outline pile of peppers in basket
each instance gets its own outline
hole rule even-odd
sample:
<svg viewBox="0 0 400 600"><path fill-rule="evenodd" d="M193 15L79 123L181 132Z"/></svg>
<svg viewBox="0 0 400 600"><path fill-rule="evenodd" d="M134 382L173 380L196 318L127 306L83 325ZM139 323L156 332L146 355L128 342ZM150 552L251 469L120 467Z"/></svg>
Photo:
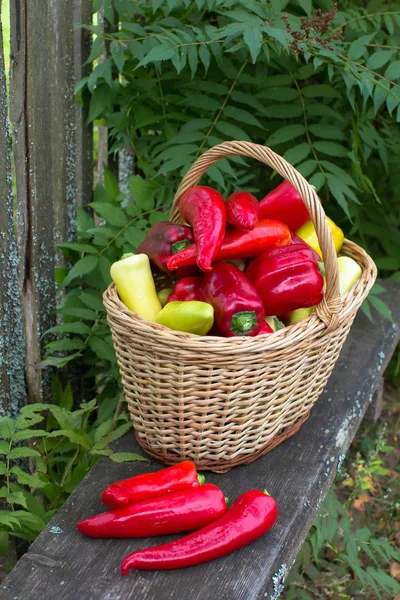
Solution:
<svg viewBox="0 0 400 600"><path fill-rule="evenodd" d="M185 461L176 465L154 473L147 473L114 483L103 491L101 501L113 509L88 518L77 523L77 529L86 536L96 538L139 538L188 532L193 532L172 542L136 551L125 557L121 565L122 574L127 575L130 569L167 570L197 565L226 555L246 545L266 533L277 521L278 511L276 502L266 491L250 490L240 495L229 509L221 488L211 484L204 484L204 478L197 474L196 467L191 461Z"/></svg>
<svg viewBox="0 0 400 600"><path fill-rule="evenodd" d="M111 267L111 275L121 300L130 310L147 319L168 328L193 334L228 337L270 334L283 327L292 325L309 316L323 297L325 284L321 251L313 224L301 197L292 185L285 181L259 202L251 193L244 191L235 192L225 200L217 190L204 186L193 186L182 195L179 207L183 225L165 221L152 226L134 254L125 255ZM361 275L361 269L351 257L338 257L340 292L344 294L350 290ZM342 230L328 218L336 252L340 251L344 238ZM169 284L157 289L155 282L161 275L170 280Z"/></svg>

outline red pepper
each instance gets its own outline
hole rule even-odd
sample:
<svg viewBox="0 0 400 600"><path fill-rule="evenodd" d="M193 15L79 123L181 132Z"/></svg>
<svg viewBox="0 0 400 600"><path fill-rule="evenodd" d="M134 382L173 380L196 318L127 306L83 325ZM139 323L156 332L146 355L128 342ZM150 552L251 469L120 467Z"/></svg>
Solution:
<svg viewBox="0 0 400 600"><path fill-rule="evenodd" d="M103 503L112 508L116 508L168 493L187 490L199 487L203 480L202 476L198 476L195 465L190 461L184 461L176 465L156 472L143 474L111 484L103 491L101 499Z"/></svg>
<svg viewBox="0 0 400 600"><path fill-rule="evenodd" d="M151 262L164 272L169 273L167 266L169 258L191 244L194 240L193 232L191 228L185 225L173 223L168 221L162 221L151 227L148 231L146 237L136 250L136 254L145 254L150 258ZM177 276L185 276L195 274L198 269L188 268L177 271Z"/></svg>
<svg viewBox="0 0 400 600"><path fill-rule="evenodd" d="M264 310L260 296L244 274L234 265L222 262L215 264L212 272L205 274L199 289L199 299L212 305L214 309L214 324L220 335L229 337L242 335L255 336L260 330L264 317Z"/></svg>
<svg viewBox="0 0 400 600"><path fill-rule="evenodd" d="M179 301L188 301L199 300L198 293L198 289L200 285L201 281L201 277L186 277L179 280L176 284L173 290L169 296L166 302Z"/></svg>
<svg viewBox="0 0 400 600"><path fill-rule="evenodd" d="M167 570L197 565L226 555L241 548L265 534L274 524L277 520L278 512L276 501L270 496L258 490L252 490L245 493L238 498L227 513L211 524L197 531L172 542L158 546L137 551L129 555L122 561L121 568L122 574L127 575L130 569Z"/></svg>
<svg viewBox="0 0 400 600"><path fill-rule="evenodd" d="M257 335L261 335L273 333L274 331L268 323L264 320L263 321L261 324L261 328Z"/></svg>
<svg viewBox="0 0 400 600"><path fill-rule="evenodd" d="M222 491L216 486L212 484L206 484L195 489L167 494L96 515L77 523L77 529L82 533L90 537L99 538L137 538L194 531L211 523L227 512L227 505Z"/></svg>
<svg viewBox="0 0 400 600"><path fill-rule="evenodd" d="M246 275L253 284L262 299L266 316L281 315L294 310L314 306L322 300L324 280L321 274L315 251L306 244L295 241L284 248L266 250L252 261L246 271Z"/></svg>
<svg viewBox="0 0 400 600"><path fill-rule="evenodd" d="M267 195L259 204L259 219L275 219L281 221L287 225L291 230L296 231L306 222L310 220L310 215L301 197L294 187L288 181L284 181Z"/></svg>
<svg viewBox="0 0 400 600"><path fill-rule="evenodd" d="M287 226L282 222L270 220L260 220L255 228L250 231L240 231L233 229L226 232L222 246L215 259L216 263L218 261L241 258L247 258L256 256L262 251L275 246L285 246L290 243L291 235ZM193 244L172 257L167 263L168 269L173 270L182 267L196 264L196 244Z"/></svg>
<svg viewBox="0 0 400 600"><path fill-rule="evenodd" d="M226 209L223 197L215 190L209 187L203 186L194 186L184 193L180 200L180 213L184 221L192 225L196 244L196 253L197 263L200 269L204 271L211 271L213 261L221 246L226 228Z"/></svg>
<svg viewBox="0 0 400 600"><path fill-rule="evenodd" d="M258 216L259 204L256 198L251 193L244 191L239 191L230 195L226 202L227 220L234 228L241 230L252 230L258 224Z"/></svg>

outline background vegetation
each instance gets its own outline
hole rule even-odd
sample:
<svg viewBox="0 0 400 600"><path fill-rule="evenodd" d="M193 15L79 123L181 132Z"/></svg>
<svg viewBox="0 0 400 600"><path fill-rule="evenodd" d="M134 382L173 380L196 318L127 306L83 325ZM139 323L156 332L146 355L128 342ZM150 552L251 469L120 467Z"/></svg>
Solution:
<svg viewBox="0 0 400 600"><path fill-rule="evenodd" d="M108 128L111 155L134 155L134 171L121 186L123 172L105 168L103 182L97 184L90 208L79 210L76 242L59 244L71 267L56 271L56 280L66 293L58 311L61 323L48 332L48 347L42 365L73 368L78 357L86 367L82 385L75 393L55 376L53 404L24 407L17 420L1 420L0 474L5 478L0 494L9 505L0 515L0 544L6 553L10 536L19 539L19 552L34 538L98 458L104 454L118 461L140 457L115 455L108 445L131 427L122 402L116 361L100 295L110 281L110 263L139 244L149 226L165 218L181 177L201 152L227 139L248 140L268 145L289 160L318 190L326 211L345 231L346 235L364 247L374 258L383 277L400 281L400 213L398 199L400 143L400 10L397 3L342 1L335 8L330 2L305 0L274 0L264 3L248 0L94 0L94 11L106 25L86 25L93 35L92 73L77 84L77 100L88 107L89 121ZM394 550L399 538L398 491L398 455L396 451L398 411L390 401L385 417L388 427L365 426L327 500L292 573L286 600L318 598L391 598L400 591L397 581L399 557ZM236 189L250 189L260 199L280 181L265 166L238 157L218 162L209 169L203 181L227 194ZM390 318L377 286L363 308L372 319L374 309ZM398 395L400 368L398 356L391 365L392 397ZM17 462L24 458L30 461L29 473Z"/></svg>

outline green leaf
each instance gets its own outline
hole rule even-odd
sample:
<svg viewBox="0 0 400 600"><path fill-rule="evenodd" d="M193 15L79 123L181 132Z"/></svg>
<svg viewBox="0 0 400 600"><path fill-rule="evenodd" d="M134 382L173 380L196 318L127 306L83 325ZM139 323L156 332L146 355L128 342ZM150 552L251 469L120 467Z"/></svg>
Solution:
<svg viewBox="0 0 400 600"><path fill-rule="evenodd" d="M7 469L6 463L0 461L0 475L4 475L8 472Z"/></svg>
<svg viewBox="0 0 400 600"><path fill-rule="evenodd" d="M293 118L297 118L302 116L303 112L302 108L300 104L289 104L287 105L275 105L266 107L265 112L266 115L272 118L282 119Z"/></svg>
<svg viewBox="0 0 400 600"><path fill-rule="evenodd" d="M208 70L210 65L210 52L206 44L201 44L199 48L199 57L204 67L206 74Z"/></svg>
<svg viewBox="0 0 400 600"><path fill-rule="evenodd" d="M310 184L311 185L315 187L317 191L321 189L325 182L325 175L322 173L315 173L311 178L309 182Z"/></svg>
<svg viewBox="0 0 400 600"><path fill-rule="evenodd" d="M6 455L9 453L10 449L10 444L4 440L0 440L0 455Z"/></svg>
<svg viewBox="0 0 400 600"><path fill-rule="evenodd" d="M113 462L120 463L131 461L146 461L146 463L149 459L145 457L135 453L127 452L118 452L114 453L109 457Z"/></svg>
<svg viewBox="0 0 400 600"><path fill-rule="evenodd" d="M283 154L283 158L293 165L297 164L304 160L310 153L311 149L308 143L302 143L304 144L299 144L290 149Z"/></svg>
<svg viewBox="0 0 400 600"><path fill-rule="evenodd" d="M341 96L339 92L331 86L323 84L316 84L314 85L310 85L302 88L301 92L305 97L310 98L322 97L323 98L340 98Z"/></svg>
<svg viewBox="0 0 400 600"><path fill-rule="evenodd" d="M317 162L314 158L304 162L298 165L297 165L296 169L306 178L307 178L316 170L317 166Z"/></svg>
<svg viewBox="0 0 400 600"><path fill-rule="evenodd" d="M114 93L107 83L102 83L97 85L92 94L90 101L90 105L88 119L89 123L100 117L100 115L104 114L111 105L112 101L114 97Z"/></svg>
<svg viewBox="0 0 400 600"><path fill-rule="evenodd" d="M394 321L393 320L392 314L389 308L384 301L377 297L373 295L368 296L370 302L381 315L386 319L390 321Z"/></svg>
<svg viewBox="0 0 400 600"><path fill-rule="evenodd" d="M83 323L79 322L70 322L55 326L46 331L46 334L51 333L73 333L85 335L90 335L91 331L92 331L90 327Z"/></svg>
<svg viewBox="0 0 400 600"><path fill-rule="evenodd" d="M145 211L152 210L155 204L155 193L157 188L155 187L154 183L148 181L144 179L139 175L135 175L130 177L128 182L132 197L133 202L138 205L141 209Z"/></svg>
<svg viewBox="0 0 400 600"><path fill-rule="evenodd" d="M12 505L13 505L17 504L22 506L27 509L26 500L24 495L21 491L17 491L9 493L8 493L6 487L4 495L1 490L0 493L0 497L6 497L6 502Z"/></svg>
<svg viewBox="0 0 400 600"><path fill-rule="evenodd" d="M40 532L46 525L43 519L36 515L30 512L18 510L12 513L24 527L26 527L36 532Z"/></svg>
<svg viewBox="0 0 400 600"><path fill-rule="evenodd" d="M59 429L61 430L56 430L50 433L48 437L56 437L65 436L72 443L82 447L87 450L90 450L92 446L92 442L90 438L86 434L82 434L77 431L70 429Z"/></svg>
<svg viewBox="0 0 400 600"><path fill-rule="evenodd" d="M265 145L268 146L278 145L292 140L304 134L305 133L305 129L304 125L300 124L295 124L291 125L288 125L281 128L274 132L266 141Z"/></svg>
<svg viewBox="0 0 400 600"><path fill-rule="evenodd" d="M313 9L312 4L312 0L297 0L297 1L299 5L304 11L308 16L310 16Z"/></svg>
<svg viewBox="0 0 400 600"><path fill-rule="evenodd" d="M245 28L243 34L243 38L245 43L249 48L252 59L253 64L255 64L260 51L262 46L263 37L259 27L249 26Z"/></svg>
<svg viewBox="0 0 400 600"><path fill-rule="evenodd" d="M121 44L114 40L110 43L110 47L111 55L115 64L120 72L122 73L125 62L124 50Z"/></svg>
<svg viewBox="0 0 400 600"><path fill-rule="evenodd" d="M268 99L283 102L292 102L298 98L298 93L297 89L289 87L267 87L257 93L257 98L264 99Z"/></svg>
<svg viewBox="0 0 400 600"><path fill-rule="evenodd" d="M15 422L11 417L3 416L0 419L0 436L3 438L8 439L12 438L12 436L15 430Z"/></svg>
<svg viewBox="0 0 400 600"><path fill-rule="evenodd" d="M18 448L13 448L8 455L8 459L10 460L23 458L34 457L40 457L40 453L37 451L31 448L23 447L16 447Z"/></svg>
<svg viewBox="0 0 400 600"><path fill-rule="evenodd" d="M348 203L344 194L343 187L340 183L340 181L337 177L327 174L328 186L332 194L349 219L351 221L351 217L348 205Z"/></svg>
<svg viewBox="0 0 400 600"><path fill-rule="evenodd" d="M196 73L198 64L198 56L197 49L196 45L192 45L188 47L188 59L191 72L192 76L192 80L193 79Z"/></svg>
<svg viewBox="0 0 400 600"><path fill-rule="evenodd" d="M9 544L9 536L8 532L4 531L0 531L0 555L5 556L7 556L8 552Z"/></svg>
<svg viewBox="0 0 400 600"><path fill-rule="evenodd" d="M348 150L342 146L334 142L324 141L318 141L314 143L314 147L316 151L332 156L337 157L346 157Z"/></svg>
<svg viewBox="0 0 400 600"><path fill-rule="evenodd" d="M395 80L400 79L400 62L398 59L397 61L393 61L388 67L384 74L385 78L392 80Z"/></svg>
<svg viewBox="0 0 400 600"><path fill-rule="evenodd" d="M94 270L97 266L98 262L98 256L85 256L77 261L71 269L68 274L64 279L62 285L64 287L66 286L78 277L82 277L82 276L87 274Z"/></svg>
<svg viewBox="0 0 400 600"><path fill-rule="evenodd" d="M376 52L370 56L367 62L367 67L374 70L380 68L386 64L392 57L395 51L392 50L384 50Z"/></svg>
<svg viewBox="0 0 400 600"><path fill-rule="evenodd" d="M141 60L135 68L136 69L140 67L144 66L152 62L165 61L170 59L177 53L177 49L164 45L159 45L159 46L152 48L148 54Z"/></svg>
<svg viewBox="0 0 400 600"><path fill-rule="evenodd" d="M119 194L119 189L118 182L112 171L105 166L103 167L104 174L104 186L107 200L111 202L115 202ZM95 198L97 201L96 192L95 192ZM100 187L101 190L101 186Z"/></svg>
<svg viewBox="0 0 400 600"><path fill-rule="evenodd" d="M104 306L102 302L100 294L94 294L87 292L82 292L79 296L79 298L83 304L96 311L100 312L104 311Z"/></svg>
<svg viewBox="0 0 400 600"><path fill-rule="evenodd" d="M116 361L116 357L114 349L111 341L109 342L99 337L92 336L89 340L89 344L94 353L100 358L107 360L114 364Z"/></svg>
<svg viewBox="0 0 400 600"><path fill-rule="evenodd" d="M247 111L231 106L226 106L224 109L224 116L230 118L234 119L240 123L244 123L262 128L263 126L258 119L255 118L252 114Z"/></svg>
<svg viewBox="0 0 400 600"><path fill-rule="evenodd" d="M243 140L250 141L249 136L241 129L231 123L224 121L218 121L215 126L216 129L225 135L228 139L235 140Z"/></svg>
<svg viewBox="0 0 400 600"><path fill-rule="evenodd" d="M345 140L346 136L344 132L337 127L323 123L325 124L311 124L308 130L316 136L324 139L328 139Z"/></svg>
<svg viewBox="0 0 400 600"><path fill-rule="evenodd" d="M116 206L112 205L108 203L97 202L93 202L89 204L95 211L98 215L102 217L110 224L118 227L122 227L126 225L128 221L126 215L121 209Z"/></svg>
<svg viewBox="0 0 400 600"><path fill-rule="evenodd" d="M93 321L97 319L97 313L91 310L83 308L73 307L67 307L59 310L63 315L68 316L74 316L86 320Z"/></svg>
<svg viewBox="0 0 400 600"><path fill-rule="evenodd" d="M22 429L14 434L13 439L14 442L16 442L39 437L44 437L46 436L48 432L44 430L36 429Z"/></svg>
<svg viewBox="0 0 400 600"><path fill-rule="evenodd" d="M52 352L61 351L80 350L85 348L85 344L83 340L79 338L71 339L64 338L64 339L57 340L49 343L44 347L47 348Z"/></svg>
<svg viewBox="0 0 400 600"><path fill-rule="evenodd" d="M111 260L104 254L102 254L101 256L100 254L99 264L100 272L104 282L105 286L108 287L112 280L110 273L110 269L112 264Z"/></svg>

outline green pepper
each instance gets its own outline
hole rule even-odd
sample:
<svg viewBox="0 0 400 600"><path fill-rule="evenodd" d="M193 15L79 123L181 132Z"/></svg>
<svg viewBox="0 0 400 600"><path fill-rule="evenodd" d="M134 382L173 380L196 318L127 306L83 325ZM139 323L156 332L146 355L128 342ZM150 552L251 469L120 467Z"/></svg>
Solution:
<svg viewBox="0 0 400 600"><path fill-rule="evenodd" d="M214 322L214 310L212 306L206 302L194 301L174 301L168 303L156 316L156 322L172 329L189 333L205 336L211 328Z"/></svg>
<svg viewBox="0 0 400 600"><path fill-rule="evenodd" d="M166 304L169 296L172 292L174 288L170 287L172 288L164 288L159 291L157 295L162 307L164 307Z"/></svg>

